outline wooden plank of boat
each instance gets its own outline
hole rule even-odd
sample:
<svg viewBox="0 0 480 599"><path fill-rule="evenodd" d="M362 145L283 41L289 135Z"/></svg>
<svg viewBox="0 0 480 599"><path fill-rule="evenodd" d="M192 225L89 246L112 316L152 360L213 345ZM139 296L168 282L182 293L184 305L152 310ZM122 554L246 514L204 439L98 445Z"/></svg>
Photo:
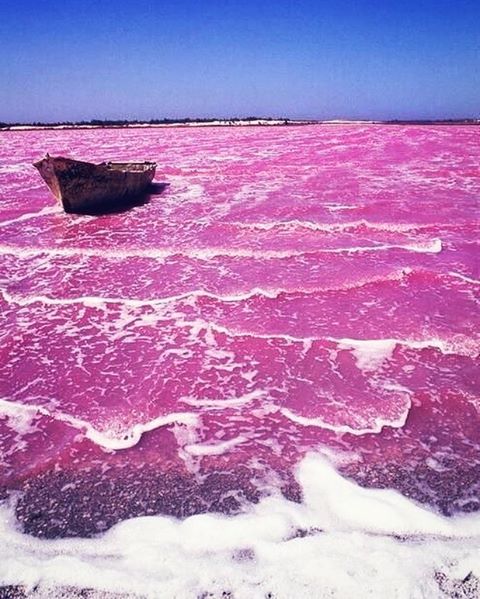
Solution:
<svg viewBox="0 0 480 599"><path fill-rule="evenodd" d="M156 162L109 162L97 164L75 160L63 157L53 157L48 155L33 164L54 195L62 204L66 212L86 212L99 210L118 204L122 205L128 200L141 196L151 183L155 174Z"/></svg>

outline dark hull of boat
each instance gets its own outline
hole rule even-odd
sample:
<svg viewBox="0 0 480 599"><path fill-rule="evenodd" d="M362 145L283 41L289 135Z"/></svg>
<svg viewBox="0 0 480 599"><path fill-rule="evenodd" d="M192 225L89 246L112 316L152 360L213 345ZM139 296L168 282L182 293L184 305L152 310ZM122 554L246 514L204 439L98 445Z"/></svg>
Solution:
<svg viewBox="0 0 480 599"><path fill-rule="evenodd" d="M147 189L151 183L155 174L156 164L151 162L135 163L110 163L94 164L61 157L52 157L48 156L33 164L54 195L62 204L66 212L75 212L82 213L111 208L117 204L122 205L127 201L141 196Z"/></svg>

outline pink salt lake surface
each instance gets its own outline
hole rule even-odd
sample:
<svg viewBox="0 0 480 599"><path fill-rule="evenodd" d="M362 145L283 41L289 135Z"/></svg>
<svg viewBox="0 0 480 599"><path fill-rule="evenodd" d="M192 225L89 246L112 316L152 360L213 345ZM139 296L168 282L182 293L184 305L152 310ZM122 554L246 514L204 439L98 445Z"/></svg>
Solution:
<svg viewBox="0 0 480 599"><path fill-rule="evenodd" d="M367 487L390 487L446 515L479 510L480 450L478 364L479 349L477 219L480 194L480 129L472 126L316 126L296 127L139 129L3 132L0 139L0 484L4 491L21 490L16 512L26 531L42 536L92 535L129 516L159 513L182 516L209 511L233 512L273 491L300 502L302 493L293 475L296 464L310 451L328 452L341 472ZM158 161L156 182L169 184L146 204L123 212L94 217L64 214L30 163L46 152L95 161L149 159Z"/></svg>

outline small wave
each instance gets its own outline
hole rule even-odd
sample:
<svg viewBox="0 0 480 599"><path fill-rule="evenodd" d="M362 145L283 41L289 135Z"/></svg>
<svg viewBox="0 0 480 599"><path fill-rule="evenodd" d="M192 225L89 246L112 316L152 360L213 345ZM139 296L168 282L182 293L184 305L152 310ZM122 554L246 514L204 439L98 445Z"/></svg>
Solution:
<svg viewBox="0 0 480 599"><path fill-rule="evenodd" d="M23 306L39 303L50 305L65 305L82 304L88 307L101 307L107 304L119 304L134 307L151 306L160 305L198 298L208 298L224 302L241 302L257 297L264 297L270 299L275 299L282 295L299 294L312 294L332 291L358 288L371 284L401 280L412 273L411 269L405 268L384 276L374 277L346 283L336 286L323 286L295 288L280 288L270 289L255 287L244 292L232 293L223 295L199 289L161 298L143 299L102 296L80 296L68 298L55 298L43 295L25 295L13 294L4 289L0 289L0 294L7 303L13 303Z"/></svg>
<svg viewBox="0 0 480 599"><path fill-rule="evenodd" d="M27 162L16 164L6 164L0 166L0 174L20 174L24 175L26 170L28 170L32 166Z"/></svg>
<svg viewBox="0 0 480 599"><path fill-rule="evenodd" d="M358 210L359 206L355 205L344 204L340 204L324 203L325 206L329 211L334 212L348 210Z"/></svg>
<svg viewBox="0 0 480 599"><path fill-rule="evenodd" d="M474 339L461 335L454 335L449 339L434 338L417 340L413 339L390 338L378 339L358 339L338 338L331 336L297 336L286 333L265 333L248 330L241 330L208 321L198 319L194 321L180 321L181 326L188 326L197 331L207 329L228 335L232 337L251 337L270 340L278 340L301 345L304 351L309 351L314 342L326 342L335 343L341 349L353 349L363 367L370 365L374 353L378 361L381 355L381 361L388 358L396 345L416 350L429 349L435 349L446 355L455 354L475 358L480 354L480 344Z"/></svg>
<svg viewBox="0 0 480 599"><path fill-rule="evenodd" d="M301 344L306 352L314 342L325 341L337 344L342 348L351 349L356 357L359 368L366 370L375 369L392 354L397 345L416 350L432 348L446 355L453 354L475 358L480 355L480 345L477 340L460 334L444 339L434 337L426 339L402 338L360 339L337 338L332 336L298 336L287 333L276 332L272 333L233 328L226 325L198 318L194 320L184 320L176 315L171 316L176 318L177 326L190 328L197 333L202 330L213 331L233 337L254 337L260 339L269 339ZM120 298L113 298L101 296L88 296L62 299L43 296L19 296L0 289L0 294L6 302L24 306L40 303L59 306L81 304L87 307L103 308L108 304L127 306L133 309L145 307L159 308L180 301L201 298L207 298L222 302L238 302L257 297L276 299L282 294L299 293L314 293L332 289L298 290L264 290L255 288L248 292L223 296L200 290L163 298L147 300ZM394 276L365 282L358 286L387 280L401 280L403 276L410 274L409 269L405 269Z"/></svg>
<svg viewBox="0 0 480 599"><path fill-rule="evenodd" d="M338 338L331 336L298 336L286 333L264 333L255 331L235 329L228 326L201 319L197 319L193 321L181 320L178 325L192 328L196 332L203 330L208 330L222 333L231 337L250 337L268 340L277 340L301 345L304 353L308 352L315 342L329 342L338 345L340 349L352 349L356 355L358 365L368 369L372 364L372 360L379 364L389 357L397 345L415 350L434 349L446 355L462 355L468 357L475 358L480 355L480 343L474 339L460 334L454 335L448 339L433 338L425 339L395 338L373 339L358 339Z"/></svg>
<svg viewBox="0 0 480 599"><path fill-rule="evenodd" d="M356 246L336 248L323 248L308 250L262 250L234 248L130 248L123 250L103 248L81 248L77 247L53 248L44 248L36 246L19 246L4 244L0 245L0 254L14 254L20 257L27 257L36 256L41 254L50 256L69 257L85 256L118 259L126 259L136 257L164 260L174 257L180 256L203 261L207 261L217 257L244 258L261 259L268 260L320 254L364 253L396 249L418 253L438 253L442 251L442 243L440 239L436 238L423 242L408 244L387 244L367 246Z"/></svg>
<svg viewBox="0 0 480 599"><path fill-rule="evenodd" d="M396 345L415 350L435 349L446 355L461 355L473 358L479 357L480 351L480 344L476 341L463 335L454 335L448 339L433 338L420 340L391 338L358 340L360 339L334 338L330 337L328 339L338 344L341 348L351 349L357 361L357 366L362 370L368 371L377 369L385 361L391 358Z"/></svg>
<svg viewBox="0 0 480 599"><path fill-rule="evenodd" d="M193 456L221 455L227 452L231 449L247 441L248 440L244 437L240 435L231 439L218 441L210 443L196 444L185 445L183 448L184 451Z"/></svg>
<svg viewBox="0 0 480 599"><path fill-rule="evenodd" d="M447 519L420 506L393 490L364 488L341 476L324 455L311 453L303 459L296 471L305 501L298 505L278 495L266 497L240 514L228 517L218 514L201 514L181 520L163 516L140 517L121 522L108 532L91 539L42 540L20 533L15 519L13 503L0 506L0 578L4 584L34 586L43 597L59 595L43 593L46 586L67 588L66 597L80 587L107 592L148 596L183 597L220 596L229 590L237 597L288 597L319 596L319 588L336 597L440 597L437 573L447 579L460 580L479 575L480 518L475 514Z"/></svg>
<svg viewBox="0 0 480 599"><path fill-rule="evenodd" d="M171 413L165 416L161 416L142 424L136 424L129 428L116 431L99 431L88 422L65 413L41 406L20 404L6 399L0 399L0 414L4 414L10 418L18 418L34 417L38 415L46 416L71 426L83 432L84 436L97 445L107 450L116 450L127 449L134 446L138 443L145 432L149 432L161 427L173 424L182 424L188 426L195 427L199 425L198 416L190 412Z"/></svg>
<svg viewBox="0 0 480 599"><path fill-rule="evenodd" d="M425 270L405 267L386 274L367 277L335 284L298 287L277 287L273 288L259 287L254 287L248 290L221 294L202 289L196 289L169 296L146 299L108 296L90 295L61 298L44 295L22 295L0 288L0 294L7 303L12 303L23 306L39 303L55 306L82 304L88 307L102 307L107 304L116 304L128 306L134 308L145 306L153 307L186 300L194 300L198 298L207 298L225 303L246 301L256 297L262 297L273 300L285 295L312 295L335 291L343 291L362 288L366 286L391 282L399 282L412 277L429 275L440 279L446 276L474 285L479 285L480 281L453 271L444 274Z"/></svg>
<svg viewBox="0 0 480 599"><path fill-rule="evenodd" d="M405 409L399 417L389 420L381 418L376 418L371 426L360 428L354 428L348 425L337 425L326 421L322 418L318 417L306 417L298 414L287 408L281 408L280 413L291 421L302 426L315 427L331 431L338 434L343 434L347 433L356 436L362 436L368 434L379 434L385 427L396 428L402 428L406 422L412 405L410 397L411 393L408 389L399 385L388 384L384 386L385 390L404 396L406 403Z"/></svg>
<svg viewBox="0 0 480 599"><path fill-rule="evenodd" d="M316 231L329 232L347 231L357 229L362 227L373 230L403 233L422 229L428 225L402 223L372 222L364 219L353 221L330 223L325 223L294 219L293 220L283 221L259 222L232 222L231 224L240 228L269 231L275 229L304 229Z"/></svg>
<svg viewBox="0 0 480 599"><path fill-rule="evenodd" d="M201 399L193 397L184 397L180 399L181 402L194 407L205 407L211 409L220 409L242 407L250 403L254 400L263 398L265 394L262 390L255 390L251 392L239 397L228 398L224 399L211 399L205 398Z"/></svg>
<svg viewBox="0 0 480 599"><path fill-rule="evenodd" d="M0 221L0 227L4 227L11 224L28 220L42 216L52 214L60 214L62 213L61 209L57 206L47 206L36 212L26 213L12 219Z"/></svg>
<svg viewBox="0 0 480 599"><path fill-rule="evenodd" d="M226 325L198 318L194 320L186 320L172 314L176 319L177 326L189 328L197 333L202 330L213 331L233 337L250 337L277 340L300 344L306 352L314 342L332 342L343 348L353 350L359 368L364 370L375 369L392 354L397 345L416 350L432 348L446 355L461 355L474 358L480 356L480 343L475 339L459 334L443 339L434 337L426 339L404 338L360 339L337 338L332 336L319 336L315 335L299 336L287 333L276 332L272 333L241 329L236 329ZM127 306L133 309L145 307L159 308L178 301L205 298L223 302L237 302L259 297L274 299L283 294L296 293L304 293L305 291L264 290L256 288L243 294L223 296L200 290L159 299L143 300L97 296L90 296L61 299L42 296L19 296L0 289L0 294L6 302L24 306L40 303L48 305L70 305L79 304L94 308L103 308L107 304ZM411 274L407 268L394 277L378 279L382 281L400 279L405 275ZM327 289L317 290L307 292L329 291ZM371 284L371 280L361 284ZM162 318L166 318L168 313L163 314Z"/></svg>
<svg viewBox="0 0 480 599"><path fill-rule="evenodd" d="M236 226L242 229L268 231L278 229L305 229L314 231L329 232L338 232L354 230L361 228L378 231L397 233L406 233L440 228L444 229L457 228L460 226L472 226L471 223L435 223L404 223L382 222L374 222L363 219L352 221L329 223L305 220L293 219L284 221L250 222L229 222L229 224Z"/></svg>
<svg viewBox="0 0 480 599"><path fill-rule="evenodd" d="M463 274L452 271L451 270L448 274L453 277L474 285L480 285L480 280L471 278L464 275Z"/></svg>
<svg viewBox="0 0 480 599"><path fill-rule="evenodd" d="M185 320L184 325L189 325L198 329L207 328L235 337L247 336L263 339L281 340L290 343L301 344L305 351L309 350L314 342L328 342L335 343L341 348L354 350L359 367L370 368L374 363L379 364L390 356L397 345L415 350L430 349L435 349L446 355L463 355L467 357L475 358L480 355L480 344L474 339L461 335L454 335L449 339L434 338L417 340L413 339L390 338L378 339L356 339L338 338L330 336L298 336L280 333L265 333L233 329L227 326L205 321L198 320L187 323Z"/></svg>
<svg viewBox="0 0 480 599"><path fill-rule="evenodd" d="M243 293L226 295L219 295L203 290L195 290L163 298L147 299L141 299L101 296L82 296L70 298L53 298L42 295L35 295L23 296L0 289L0 293L6 302L24 306L36 303L42 303L48 305L63 305L82 304L88 307L101 307L107 304L119 304L134 307L151 306L167 304L188 299L202 297L214 299L225 302L234 302L243 301L256 296L261 296L273 299L277 297L283 290L274 291L266 290L259 288L255 288L251 290Z"/></svg>

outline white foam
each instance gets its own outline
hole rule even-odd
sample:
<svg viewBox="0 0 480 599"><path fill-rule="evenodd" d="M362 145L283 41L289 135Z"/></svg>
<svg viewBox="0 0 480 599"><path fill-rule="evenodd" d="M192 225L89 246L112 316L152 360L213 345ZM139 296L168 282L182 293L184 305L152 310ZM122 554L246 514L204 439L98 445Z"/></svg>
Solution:
<svg viewBox="0 0 480 599"><path fill-rule="evenodd" d="M122 428L118 431L112 431L108 429L101 432L94 428L90 424L75 420L86 428L85 436L101 447L111 450L116 450L127 449L136 445L140 440L143 434L161 427L173 424L182 424L189 427L199 427L199 416L188 412L175 412L164 416L160 416L145 423L141 424L136 424L126 430Z"/></svg>
<svg viewBox="0 0 480 599"><path fill-rule="evenodd" d="M357 436L361 436L367 434L377 434L381 432L384 427L397 428L401 428L405 425L411 406L411 392L406 388L399 385L393 385L383 384L385 390L396 393L402 397L405 405L404 409L401 414L394 418L387 419L376 417L371 426L366 426L355 428L351 426L343 424L335 424L327 421L323 418L319 417L308 417L300 415L287 408L281 408L280 413L291 421L302 426L311 427L316 427L334 432L338 434L343 434L347 433Z"/></svg>
<svg viewBox="0 0 480 599"><path fill-rule="evenodd" d="M210 298L226 302L237 302L246 300L258 295L272 299L276 298L283 290L271 290L258 288L254 288L246 292L235 294L221 295L202 290L195 290L176 295L161 298L145 299L139 299L119 297L97 296L80 296L69 298L55 298L43 295L25 295L13 294L4 289L0 289L0 294L6 302L13 303L23 306L30 305L36 303L42 303L48 305L67 305L82 304L88 307L101 308L106 304L116 304L128 306L134 308L146 306L151 306L167 304L187 299L194 299L200 297Z"/></svg>
<svg viewBox="0 0 480 599"><path fill-rule="evenodd" d="M363 219L352 221L329 223L293 219L284 221L254 222L238 222L230 223L242 228L260 230L265 230L299 228L316 231L329 232L346 231L362 227L374 230L393 232L408 232L425 228L430 228L431 225L408 223L373 222ZM342 206L340 209L353 208L349 206L346 207Z"/></svg>
<svg viewBox="0 0 480 599"><path fill-rule="evenodd" d="M480 280L465 276L463 274L452 271L451 270L448 274L453 277L474 285L480 285Z"/></svg>
<svg viewBox="0 0 480 599"><path fill-rule="evenodd" d="M270 299L275 299L283 293L293 294L298 293L307 293L311 294L334 290L361 287L370 284L387 281L400 281L407 275L411 273L411 269L405 268L388 275L368 278L342 284L338 286L319 286L308 288L279 288L271 289L256 287L242 292L226 294L217 294L201 289L197 289L179 294L160 298L140 299L124 297L102 296L79 296L68 298L58 298L35 294L27 295L13 294L5 289L0 289L0 294L6 302L25 306L37 303L42 303L46 305L67 305L82 304L88 307L103 308L105 304L118 304L132 307L153 306L166 304L184 300L194 300L198 298L208 298L224 302L239 302L248 300L256 296L260 296Z"/></svg>
<svg viewBox="0 0 480 599"><path fill-rule="evenodd" d="M199 260L207 261L217 257L223 257L263 259L277 259L321 253L358 253L382 251L396 249L420 253L438 253L442 251L442 243L440 239L435 238L422 242L407 244L383 244L368 246L358 246L334 248L323 248L307 250L296 250L292 249L280 250L275 250L243 248L224 248L220 247L198 248L173 247L169 248L128 248L123 250L106 248L76 247L50 248L35 246L18 246L11 244L0 244L0 253L7 254L14 254L20 257L28 257L42 254L50 256L69 257L85 256L106 258L123 260L132 257L139 257L163 260L177 255Z"/></svg>
<svg viewBox="0 0 480 599"><path fill-rule="evenodd" d="M342 204L334 203L324 203L325 206L329 211L334 212L346 210L352 210L359 209L357 205Z"/></svg>
<svg viewBox="0 0 480 599"><path fill-rule="evenodd" d="M264 333L248 330L237 330L224 325L199 319L191 321L181 319L176 321L178 326L191 328L193 338L204 329L209 336L213 330L234 337L250 336L261 339L283 340L289 343L301 343L306 354L314 341L329 341L339 344L342 348L353 349L359 368L367 371L376 369L391 356L396 345L418 349L435 348L445 354L456 354L474 357L480 355L480 343L473 338L458 334L451 339L432 338L419 340L413 339L390 338L376 339L359 339L337 338L329 336L298 336L285 333ZM225 302L240 302L259 295L273 300L282 293L295 293L301 290L290 291L253 288L252 290L239 294L220 295L202 290L196 290L173 296L145 300L102 296L85 296L70 298L54 298L38 295L14 295L5 290L0 289L0 294L7 302L25 306L40 303L48 305L61 305L82 304L88 307L102 308L107 304L117 304L132 308L167 306L172 303L183 300L195 300L199 298L209 298ZM410 273L409 269L404 269L389 276L360 282L359 286L380 280L400 280ZM147 318L151 325L159 318L166 318L160 315L152 315ZM185 350L168 350L180 356ZM129 321L123 320L121 329ZM147 324L144 318L141 324Z"/></svg>
<svg viewBox="0 0 480 599"><path fill-rule="evenodd" d="M60 411L37 405L27 405L0 398L0 414L6 414L9 418L20 419L32 418L39 414L67 424L83 432L85 436L97 445L107 450L118 450L125 449L135 446L139 441L143 434L161 427L173 424L181 424L192 427L199 427L199 416L189 412L177 412L155 418L145 423L137 423L130 427L126 427L123 423L108 422L103 430L99 430L86 421Z"/></svg>
<svg viewBox="0 0 480 599"><path fill-rule="evenodd" d="M246 437L240 435L231 439L199 444L192 444L184 446L183 450L191 455L195 456L218 455L222 455L238 445L247 441Z"/></svg>
<svg viewBox="0 0 480 599"><path fill-rule="evenodd" d="M343 248L336 250L324 250L331 252L347 252L358 253L397 249L409 251L417 253L440 253L442 250L442 243L439 237L428 241L409 244L387 244L371 246L363 246L347 248Z"/></svg>
<svg viewBox="0 0 480 599"><path fill-rule="evenodd" d="M299 477L303 487L306 507L317 514L321 514L321 527L328 530L367 530L371 533L399 535L436 535L451 538L458 538L476 536L480 534L480 519L475 516L463 516L450 519L442 517L417 505L395 491L387 489L370 489L361 487L351 481L341 477L326 459L321 456L311 454L303 461Z"/></svg>
<svg viewBox="0 0 480 599"><path fill-rule="evenodd" d="M211 409L220 409L242 407L250 403L256 399L261 399L265 396L265 392L258 389L238 397L234 397L222 399L196 398L194 397L184 397L178 400L194 407L203 407Z"/></svg>
<svg viewBox="0 0 480 599"><path fill-rule="evenodd" d="M229 591L237 599L264 599L268 592L278 599L305 597L352 599L359 597L390 597L398 599L440 599L439 578L463 580L469 574L480 576L480 518L476 515L447 519L426 510L393 491L364 489L341 477L322 455L308 455L301 464L297 475L305 497L303 504L294 504L278 496L266 498L243 514L230 517L208 514L193 516L182 521L160 516L139 518L121 523L108 532L94 539L39 540L22 535L14 526L12 510L3 505L0 512L0 581L4 584L23 584L30 588L40 583L40 589L57 585L133 593L148 597L198 597L208 593L215 598Z"/></svg>
<svg viewBox="0 0 480 599"><path fill-rule="evenodd" d="M28 167L28 163L21 163L19 164L14 164L4 165L0 166L0 174L12 174L10 173L20 174L25 172L25 167L29 168Z"/></svg>
<svg viewBox="0 0 480 599"><path fill-rule="evenodd" d="M431 338L419 340L413 339L388 338L378 339L363 339L335 338L329 337L328 340L338 343L340 348L351 349L356 359L358 368L365 371L377 370L383 363L392 357L394 350L397 345L416 350L428 349L432 348L437 350L446 355L453 354L469 356L473 358L477 357L480 353L480 343L474 339L461 335L455 335L450 339Z"/></svg>
<svg viewBox="0 0 480 599"><path fill-rule="evenodd" d="M25 410L18 406L16 403L10 402L0 399L0 416L6 417L8 426L17 433L21 435L25 434L31 430L33 421L36 415L35 410Z"/></svg>
<svg viewBox="0 0 480 599"><path fill-rule="evenodd" d="M376 370L383 362L391 357L396 346L399 340L391 339L359 340L342 339L337 341L341 348L345 347L353 350L353 353L356 359L358 368L365 371Z"/></svg>
<svg viewBox="0 0 480 599"><path fill-rule="evenodd" d="M192 327L197 335L202 329L208 329L234 337L252 337L260 339L285 341L286 343L301 344L305 353L310 350L314 342L331 342L339 345L339 349L353 349L357 360L364 367L369 363L369 368L375 363L377 368L384 360L389 359L395 345L413 349L424 349L433 348L445 354L456 354L474 357L478 356L480 352L480 345L475 339L460 335L456 335L451 339L429 338L420 340L396 338L374 339L360 339L338 338L327 336L300 336L284 333L264 333L248 330L234 329L225 325L206 321L201 319L193 321L179 321L177 325Z"/></svg>
<svg viewBox="0 0 480 599"><path fill-rule="evenodd" d="M62 212L59 206L47 206L36 212L25 213L15 218L3 221L0 221L0 227L4 227L11 224L28 220L42 216L52 214L61 214Z"/></svg>

